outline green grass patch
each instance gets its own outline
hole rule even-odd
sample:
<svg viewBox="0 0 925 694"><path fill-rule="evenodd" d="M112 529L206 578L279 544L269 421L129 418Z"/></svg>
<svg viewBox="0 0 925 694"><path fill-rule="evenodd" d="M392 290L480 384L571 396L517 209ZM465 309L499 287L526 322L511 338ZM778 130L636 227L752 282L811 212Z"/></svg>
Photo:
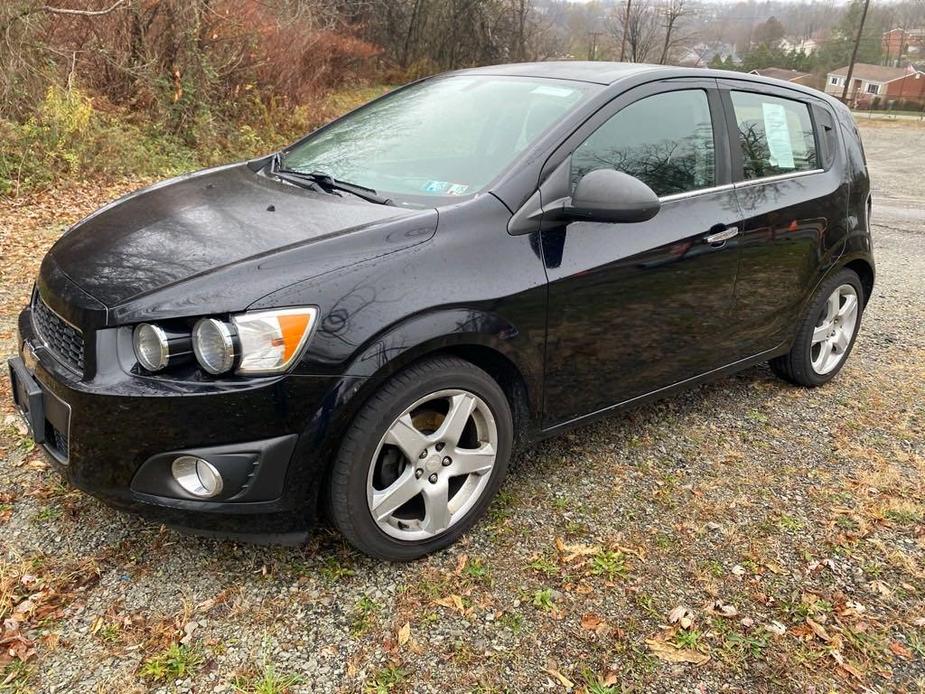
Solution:
<svg viewBox="0 0 925 694"><path fill-rule="evenodd" d="M139 675L144 679L156 682L170 681L185 678L195 673L205 661L205 655L197 648L179 644L173 644L165 651L154 656L143 662L139 670Z"/></svg>

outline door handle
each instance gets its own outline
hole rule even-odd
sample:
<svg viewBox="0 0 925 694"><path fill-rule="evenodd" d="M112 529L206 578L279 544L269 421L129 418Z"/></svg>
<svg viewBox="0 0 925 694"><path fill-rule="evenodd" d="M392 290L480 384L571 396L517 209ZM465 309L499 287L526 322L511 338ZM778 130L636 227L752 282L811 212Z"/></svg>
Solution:
<svg viewBox="0 0 925 694"><path fill-rule="evenodd" d="M728 240L738 235L739 231L738 227L734 226L730 226L720 231L711 234L705 237L704 241L710 245L719 246L723 244Z"/></svg>

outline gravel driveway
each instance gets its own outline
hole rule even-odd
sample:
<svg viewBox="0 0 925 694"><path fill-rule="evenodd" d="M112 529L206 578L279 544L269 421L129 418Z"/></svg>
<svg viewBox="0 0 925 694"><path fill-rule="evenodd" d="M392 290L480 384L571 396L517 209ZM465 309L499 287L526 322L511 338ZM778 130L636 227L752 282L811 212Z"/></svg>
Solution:
<svg viewBox="0 0 925 694"><path fill-rule="evenodd" d="M187 537L111 510L91 498L64 488L24 438L8 404L8 384L0 385L0 615L3 625L0 691L83 692L87 691L550 692L825 690L921 691L925 684L925 192L925 127L915 123L861 122L874 183L874 231L879 277L854 353L841 375L824 389L802 390L783 384L764 366L551 440L520 456L488 518L454 548L412 565L386 565L360 557L323 529L303 549L269 548ZM122 181L115 185L76 184L65 191L0 203L0 353L12 353L15 310L25 301L42 254L67 224L139 181Z"/></svg>

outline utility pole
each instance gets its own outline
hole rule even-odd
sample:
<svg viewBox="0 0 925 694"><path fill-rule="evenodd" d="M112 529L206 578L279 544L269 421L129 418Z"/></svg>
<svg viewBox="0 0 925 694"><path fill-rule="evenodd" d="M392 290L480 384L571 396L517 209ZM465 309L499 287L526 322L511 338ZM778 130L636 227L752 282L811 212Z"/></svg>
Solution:
<svg viewBox="0 0 925 694"><path fill-rule="evenodd" d="M841 99L847 105L847 97L853 74L854 67L861 39L870 0L865 0L861 18L847 73L846 80Z"/></svg>
<svg viewBox="0 0 925 694"><path fill-rule="evenodd" d="M622 36L620 56L620 62L624 61L627 37L627 31L629 26L630 16L631 0L627 0L626 10L624 20Z"/></svg>

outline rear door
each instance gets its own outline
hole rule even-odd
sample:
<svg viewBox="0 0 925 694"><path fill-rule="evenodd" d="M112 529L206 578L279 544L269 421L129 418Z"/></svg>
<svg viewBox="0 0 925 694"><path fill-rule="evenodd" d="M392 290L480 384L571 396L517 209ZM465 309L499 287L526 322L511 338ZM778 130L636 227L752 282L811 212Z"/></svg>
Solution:
<svg viewBox="0 0 925 694"><path fill-rule="evenodd" d="M736 196L742 215L739 240L740 264L735 289L735 307L731 316L742 337L736 346L739 358L750 356L788 344L794 333L798 315L822 274L839 257L845 242L849 182L833 112L824 101L796 91L744 81L720 80L719 84L732 138L732 161Z"/></svg>
<svg viewBox="0 0 925 694"><path fill-rule="evenodd" d="M729 346L736 343L736 332L730 321L738 256L736 230L739 214L729 175L728 143L722 107L713 80L688 79L657 82L623 93L587 122L554 153L544 168L542 194L544 200L567 196L582 175L598 168L620 169L646 182L661 198L661 211L651 220L639 223L574 222L545 228L540 235L549 284L549 307L544 398L546 425L550 427L617 404L729 363ZM729 238L711 243L708 239L723 231Z"/></svg>

